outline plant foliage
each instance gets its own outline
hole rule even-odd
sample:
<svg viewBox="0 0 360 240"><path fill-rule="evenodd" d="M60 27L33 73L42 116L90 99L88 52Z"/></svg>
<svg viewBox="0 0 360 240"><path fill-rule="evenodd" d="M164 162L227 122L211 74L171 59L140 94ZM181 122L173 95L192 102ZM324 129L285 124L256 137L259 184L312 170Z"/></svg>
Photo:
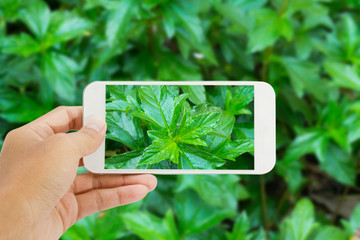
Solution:
<svg viewBox="0 0 360 240"><path fill-rule="evenodd" d="M105 159L105 168L145 169L147 168L182 169L243 169L239 161L247 160L237 157L248 152L253 154L254 150L253 110L249 110L249 104L253 101L254 93L254 86L237 86L233 87L221 86L208 86L207 91L203 85L181 86L181 95L179 86L146 85L139 87L114 85L116 86L108 86L110 98L106 105L107 113L108 131L107 138L116 141L121 142L124 146L117 150L124 152ZM240 130L243 136L241 139L234 139L233 128L240 127L245 124L252 125L252 130L248 128L246 133L252 135L248 137ZM228 159L233 162L230 167L226 164ZM249 156L250 166L253 165L253 158ZM198 92L204 95L201 101ZM224 109L214 104L221 104ZM126 99L124 92L128 92ZM126 151L127 147L133 151ZM207 94L210 102L206 100ZM236 97L236 101L231 100Z"/></svg>
<svg viewBox="0 0 360 240"><path fill-rule="evenodd" d="M351 239L359 225L359 210L348 202L359 195L359 188L360 116L360 45L360 6L357 0L211 0L206 1L170 0L86 0L82 1L66 0L47 1L43 0L1 0L0 6L0 134L3 138L8 131L34 119L58 105L81 105L82 90L89 83L96 80L256 80L269 82L276 90L277 116L277 163L274 171L265 176L177 176L159 176L159 187L140 203L94 215L83 220L67 231L63 239L172 239ZM143 99L137 99L127 90L108 106L116 117L131 123L119 127L132 134L107 133L118 144L114 150L125 146L132 151L123 159L141 159L144 150L156 141L161 142L151 149L156 152L169 143L161 140L159 129L166 129L165 123L170 124L170 114L165 116L165 122L152 114L150 98L144 89ZM237 115L246 115L237 106L238 97L226 98L221 91L217 94L225 103L198 89L184 87L181 92L188 95L186 100L178 98L177 101L185 101L192 107L205 101ZM236 139L250 138L252 126L244 124L233 128L231 135ZM197 145L185 143L186 148L202 148L206 139L196 136L185 141L195 141ZM148 132L136 131L136 124L144 124ZM218 157L231 163L230 155ZM228 128L231 121L224 121L223 129ZM154 161L149 154L147 160Z"/></svg>

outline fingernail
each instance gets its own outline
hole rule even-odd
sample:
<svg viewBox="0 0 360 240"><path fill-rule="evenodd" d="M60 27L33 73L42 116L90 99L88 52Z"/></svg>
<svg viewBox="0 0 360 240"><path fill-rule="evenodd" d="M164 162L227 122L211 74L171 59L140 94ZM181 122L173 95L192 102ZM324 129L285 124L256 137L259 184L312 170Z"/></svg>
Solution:
<svg viewBox="0 0 360 240"><path fill-rule="evenodd" d="M98 132L101 132L104 128L106 124L103 118L96 116L90 119L86 125L86 128L92 129Z"/></svg>

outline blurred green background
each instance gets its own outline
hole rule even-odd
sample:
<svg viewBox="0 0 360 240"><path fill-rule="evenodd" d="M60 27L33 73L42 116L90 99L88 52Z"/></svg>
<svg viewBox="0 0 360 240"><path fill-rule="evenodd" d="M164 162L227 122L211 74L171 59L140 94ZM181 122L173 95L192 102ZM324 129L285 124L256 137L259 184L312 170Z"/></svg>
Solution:
<svg viewBox="0 0 360 240"><path fill-rule="evenodd" d="M268 82L275 88L277 96L277 165L271 173L264 176L209 175L183 176L159 176L158 188L142 201L87 217L68 230L62 238L69 239L282 239L290 240L321 239L356 239L354 233L360 224L359 189L360 125L360 77L359 73L360 55L360 4L358 0L253 0L172 1L168 0L70 0L46 1L0 0L0 135L3 139L8 131L34 119L59 105L81 105L83 87L94 80L251 80Z"/></svg>

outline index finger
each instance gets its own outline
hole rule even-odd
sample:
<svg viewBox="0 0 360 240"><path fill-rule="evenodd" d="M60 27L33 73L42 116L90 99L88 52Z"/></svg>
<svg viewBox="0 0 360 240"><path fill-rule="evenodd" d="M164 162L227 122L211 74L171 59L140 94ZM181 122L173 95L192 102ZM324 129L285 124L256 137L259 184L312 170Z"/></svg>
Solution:
<svg viewBox="0 0 360 240"><path fill-rule="evenodd" d="M82 106L60 106L28 124L28 127L32 127L30 128L43 139L55 134L60 133L65 133L69 131L75 130L79 130L82 126Z"/></svg>

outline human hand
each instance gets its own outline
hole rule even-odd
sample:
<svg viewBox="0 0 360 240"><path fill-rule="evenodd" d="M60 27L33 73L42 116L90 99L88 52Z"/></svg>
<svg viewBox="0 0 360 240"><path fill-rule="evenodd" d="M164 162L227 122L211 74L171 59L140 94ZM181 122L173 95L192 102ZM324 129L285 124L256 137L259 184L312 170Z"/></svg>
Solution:
<svg viewBox="0 0 360 240"><path fill-rule="evenodd" d="M106 128L105 122L99 118L93 118L82 129L82 107L60 107L54 110L30 123L12 131L6 136L0 156L0 239L57 239L72 225L80 219L96 212L137 201L145 197L147 193L155 188L157 182L155 177L149 174L137 175L98 175L90 173L76 174L81 158L95 151L104 139ZM66 133L71 130L80 130L76 132Z"/></svg>

